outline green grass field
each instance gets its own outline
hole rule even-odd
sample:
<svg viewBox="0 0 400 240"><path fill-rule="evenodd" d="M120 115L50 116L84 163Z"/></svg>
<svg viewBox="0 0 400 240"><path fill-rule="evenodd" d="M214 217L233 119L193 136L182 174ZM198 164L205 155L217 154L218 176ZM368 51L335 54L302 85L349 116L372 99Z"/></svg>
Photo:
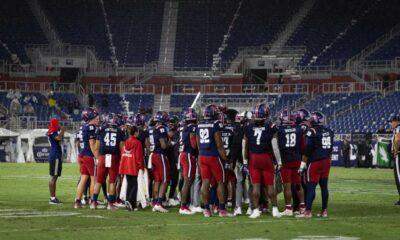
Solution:
<svg viewBox="0 0 400 240"><path fill-rule="evenodd" d="M115 211L82 209L78 210L73 209L73 202L78 174L78 167L74 164L64 164L63 174L58 183L58 197L65 203L60 206L49 206L48 201L48 164L0 164L0 239L135 239L292 239L400 239L400 208L393 205L397 198L397 194L394 183L392 170L366 169L354 169L332 168L330 182L330 200L329 211L330 217L326 219L302 219L288 218L274 219L269 215L264 215L260 218L255 220L250 219L246 216L231 218L222 218L214 217L207 219L200 214L192 216L179 216L177 208L171 208L168 214L154 213L149 209L133 212L122 210ZM320 199L318 190L314 208L314 214L320 210ZM283 206L283 197L281 193L279 197L281 206Z"/></svg>

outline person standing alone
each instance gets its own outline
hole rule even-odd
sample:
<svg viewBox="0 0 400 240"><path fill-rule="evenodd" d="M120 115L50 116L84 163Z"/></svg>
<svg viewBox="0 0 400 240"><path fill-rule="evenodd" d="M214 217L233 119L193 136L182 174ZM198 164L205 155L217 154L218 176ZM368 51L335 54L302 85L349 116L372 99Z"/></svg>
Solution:
<svg viewBox="0 0 400 240"><path fill-rule="evenodd" d="M63 203L57 199L56 195L56 183L59 176L61 176L62 168L62 151L61 146L62 140L64 136L64 131L63 127L60 131L59 120L53 117L50 121L49 126L48 133L47 133L51 147L49 158L50 179L49 183L50 199L49 204L54 205L62 204Z"/></svg>

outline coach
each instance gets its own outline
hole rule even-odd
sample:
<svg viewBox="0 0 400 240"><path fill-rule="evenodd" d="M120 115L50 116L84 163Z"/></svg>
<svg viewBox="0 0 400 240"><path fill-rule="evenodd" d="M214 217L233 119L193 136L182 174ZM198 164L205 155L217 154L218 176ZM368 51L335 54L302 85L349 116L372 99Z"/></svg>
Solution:
<svg viewBox="0 0 400 240"><path fill-rule="evenodd" d="M398 116L392 116L389 121L393 130L392 145L392 151L394 158L394 170L395 180L397 188L399 195L399 199L395 204L395 205L400 206L400 165L399 167L400 162L399 158L400 138L400 117Z"/></svg>

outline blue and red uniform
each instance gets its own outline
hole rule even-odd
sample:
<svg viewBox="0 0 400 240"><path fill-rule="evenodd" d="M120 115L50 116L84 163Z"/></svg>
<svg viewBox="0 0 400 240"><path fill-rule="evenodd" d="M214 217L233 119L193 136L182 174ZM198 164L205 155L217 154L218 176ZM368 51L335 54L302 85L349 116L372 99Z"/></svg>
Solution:
<svg viewBox="0 0 400 240"><path fill-rule="evenodd" d="M196 165L197 145L195 139L191 139L191 135L195 136L197 128L197 124L191 123L190 124L183 126L179 128L180 139L179 144L179 162L181 166L183 176L194 179L196 171Z"/></svg>
<svg viewBox="0 0 400 240"><path fill-rule="evenodd" d="M197 129L196 134L199 138L199 159L202 179L207 179L211 180L212 176L217 182L225 182L225 173L223 164L220 158L216 143L214 137L215 133L223 130L223 124L219 121L210 120L206 120L199 124Z"/></svg>
<svg viewBox="0 0 400 240"><path fill-rule="evenodd" d="M165 152L161 147L160 139L164 139L167 143L168 139L167 129L163 125L153 127L148 130L150 145L150 159L153 171L154 182L169 182L170 176L170 169L169 162L165 154Z"/></svg>
<svg viewBox="0 0 400 240"><path fill-rule="evenodd" d="M48 161L49 159L49 170L50 176L61 176L62 168L62 150L60 142L57 138L59 134L58 119L52 119L50 123L50 127L48 133L48 139L50 143L51 147L49 156Z"/></svg>
<svg viewBox="0 0 400 240"><path fill-rule="evenodd" d="M332 130L324 126L315 126L307 130L305 134L305 146L304 153L308 158L308 165L306 174L306 178L307 182L311 182L318 183L320 179L329 177L329 174L331 162L331 157L333 146L334 134Z"/></svg>
<svg viewBox="0 0 400 240"><path fill-rule="evenodd" d="M109 175L109 182L115 184L119 169L120 157L120 143L124 141L124 133L119 127L111 125L104 125L98 129L97 135L97 139L100 143L99 156L97 168L97 182L102 184L104 182L107 172Z"/></svg>
<svg viewBox="0 0 400 240"><path fill-rule="evenodd" d="M233 123L227 123L224 127L222 131L222 138L226 155L229 160L234 164L236 159L233 159L231 150L232 150L233 139L234 135L235 127ZM226 168L226 173L227 181L235 183L236 181L236 177L235 173L232 169Z"/></svg>
<svg viewBox="0 0 400 240"><path fill-rule="evenodd" d="M90 146L89 141L93 139L95 140L96 138L96 126L91 124L85 124L80 127L79 134L80 151L79 153L78 160L80 164L80 172L82 175L86 175L95 176L95 168L96 170L95 163L94 155L92 152Z"/></svg>
<svg viewBox="0 0 400 240"><path fill-rule="evenodd" d="M256 126L255 124L250 124L246 129L245 133L248 140L249 160L249 172L251 180L253 184L257 184L261 183L262 178L265 186L274 184L274 173L273 156L272 141L273 137L277 130L274 124L268 122L260 126Z"/></svg>
<svg viewBox="0 0 400 240"><path fill-rule="evenodd" d="M282 160L282 165L281 172L283 183L294 183L298 184L301 183L301 176L297 173L300 166L302 157L302 151L304 147L304 137L302 128L298 125L292 124L294 125L282 125L278 127L278 141L280 153Z"/></svg>

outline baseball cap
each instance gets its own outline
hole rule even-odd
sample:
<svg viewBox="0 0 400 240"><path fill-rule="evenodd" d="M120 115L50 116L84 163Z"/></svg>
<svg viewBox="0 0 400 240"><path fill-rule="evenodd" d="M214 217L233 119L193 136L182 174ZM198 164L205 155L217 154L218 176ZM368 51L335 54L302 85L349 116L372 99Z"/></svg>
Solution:
<svg viewBox="0 0 400 240"><path fill-rule="evenodd" d="M398 116L391 116L388 121L388 122L399 121L400 121L400 117Z"/></svg>

